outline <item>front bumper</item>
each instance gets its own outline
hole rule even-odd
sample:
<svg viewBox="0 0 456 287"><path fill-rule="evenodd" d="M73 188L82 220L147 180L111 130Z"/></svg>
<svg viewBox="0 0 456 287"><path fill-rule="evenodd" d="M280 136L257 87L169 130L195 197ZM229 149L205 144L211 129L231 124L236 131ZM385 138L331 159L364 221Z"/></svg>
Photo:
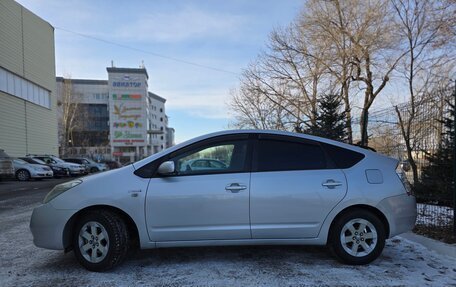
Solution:
<svg viewBox="0 0 456 287"><path fill-rule="evenodd" d="M54 175L55 174L51 171L44 171L39 170L41 171L35 171L31 172L31 177L34 178L52 178Z"/></svg>
<svg viewBox="0 0 456 287"><path fill-rule="evenodd" d="M66 169L58 169L60 170L53 169L54 176L57 177L64 176L68 176L70 175L68 169L64 168Z"/></svg>
<svg viewBox="0 0 456 287"><path fill-rule="evenodd" d="M389 238L399 234L410 231L414 228L417 216L416 200L414 196L404 194L401 195L390 197L383 199L377 206L378 210L379 208L387 218L389 224L390 230Z"/></svg>
<svg viewBox="0 0 456 287"><path fill-rule="evenodd" d="M72 175L82 175L86 174L86 173L85 169L71 169L69 171L71 176Z"/></svg>
<svg viewBox="0 0 456 287"><path fill-rule="evenodd" d="M30 222L30 229L32 233L35 246L48 249L59 250L63 250L64 248L63 238L65 225L71 217L77 210L64 210L56 209L49 203L36 207L33 211Z"/></svg>

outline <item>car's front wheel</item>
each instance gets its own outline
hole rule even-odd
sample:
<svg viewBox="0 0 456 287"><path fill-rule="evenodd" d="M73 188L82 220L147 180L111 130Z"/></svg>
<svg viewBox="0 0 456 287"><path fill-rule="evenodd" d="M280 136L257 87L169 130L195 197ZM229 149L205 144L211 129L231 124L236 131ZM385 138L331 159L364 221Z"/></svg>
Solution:
<svg viewBox="0 0 456 287"><path fill-rule="evenodd" d="M22 181L26 181L30 180L31 176L30 177L30 172L26 171L28 170L23 169L16 171L16 176L17 180Z"/></svg>
<svg viewBox="0 0 456 287"><path fill-rule="evenodd" d="M115 213L107 210L94 210L86 213L78 220L74 230L73 243L73 249L76 257L80 263L88 270L98 272L107 270L112 268L124 260L128 251L129 236L127 227L121 217Z"/></svg>
<svg viewBox="0 0 456 287"><path fill-rule="evenodd" d="M361 265L370 263L380 255L384 247L386 238L385 228L381 220L374 214L366 210L358 209L344 214L335 221L331 230L329 243L331 251L335 255L337 259L343 263L354 265Z"/></svg>

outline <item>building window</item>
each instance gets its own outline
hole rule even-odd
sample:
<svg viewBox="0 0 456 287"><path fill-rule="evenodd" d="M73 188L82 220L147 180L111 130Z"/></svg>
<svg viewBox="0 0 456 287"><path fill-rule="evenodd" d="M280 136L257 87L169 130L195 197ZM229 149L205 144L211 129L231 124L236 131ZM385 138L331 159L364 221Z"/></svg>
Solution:
<svg viewBox="0 0 456 287"><path fill-rule="evenodd" d="M163 110L164 109L160 108L160 112L163 112Z"/></svg>
<svg viewBox="0 0 456 287"><path fill-rule="evenodd" d="M50 109L50 91L47 90L31 82L8 71L0 67L0 91L7 93L22 99L28 101L46 108Z"/></svg>
<svg viewBox="0 0 456 287"><path fill-rule="evenodd" d="M163 118L161 116L160 121L163 122Z"/></svg>

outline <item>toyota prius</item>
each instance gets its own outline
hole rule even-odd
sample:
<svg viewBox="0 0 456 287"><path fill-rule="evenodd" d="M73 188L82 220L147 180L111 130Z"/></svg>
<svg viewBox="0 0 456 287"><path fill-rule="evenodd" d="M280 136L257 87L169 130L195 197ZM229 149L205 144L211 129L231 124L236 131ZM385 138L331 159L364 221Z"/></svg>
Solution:
<svg viewBox="0 0 456 287"><path fill-rule="evenodd" d="M46 196L42 204L33 210L30 225L35 246L49 249L73 251L78 261L88 270L97 271L107 270L121 263L130 249L138 246L142 249L173 247L220 245L271 245L276 244L327 245L337 259L346 264L358 265L370 263L380 255L388 238L413 229L416 217L416 203L398 160L381 155L366 149L314 136L278 131L239 130L220 132L202 136L180 144L122 168L56 185Z"/></svg>

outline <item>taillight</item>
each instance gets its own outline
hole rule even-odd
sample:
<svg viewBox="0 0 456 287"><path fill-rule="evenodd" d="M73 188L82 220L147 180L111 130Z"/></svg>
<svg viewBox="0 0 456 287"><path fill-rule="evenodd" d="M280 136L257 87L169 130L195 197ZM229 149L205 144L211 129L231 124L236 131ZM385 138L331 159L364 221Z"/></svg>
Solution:
<svg viewBox="0 0 456 287"><path fill-rule="evenodd" d="M401 163L399 163L396 168L396 173L401 181L408 195L413 195L411 186L408 180L405 172L402 168L400 164Z"/></svg>

